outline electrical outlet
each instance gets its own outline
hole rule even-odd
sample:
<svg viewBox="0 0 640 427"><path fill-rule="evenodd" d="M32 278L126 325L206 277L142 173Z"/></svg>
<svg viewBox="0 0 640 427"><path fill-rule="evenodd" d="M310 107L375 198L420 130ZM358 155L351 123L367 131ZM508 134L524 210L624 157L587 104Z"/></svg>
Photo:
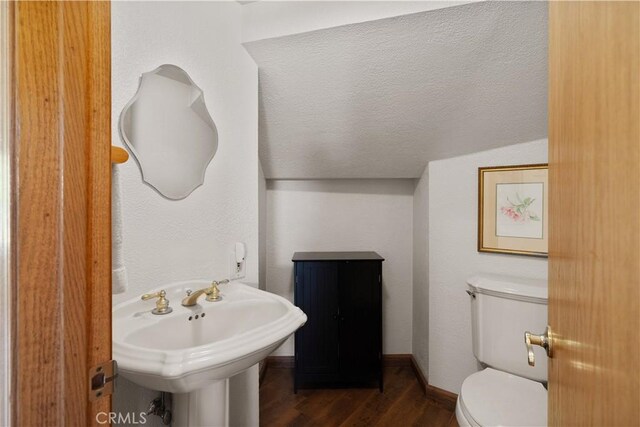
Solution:
<svg viewBox="0 0 640 427"><path fill-rule="evenodd" d="M247 262L242 258L238 259L235 251L231 251L231 254L229 254L229 280L241 279L246 276L246 266Z"/></svg>

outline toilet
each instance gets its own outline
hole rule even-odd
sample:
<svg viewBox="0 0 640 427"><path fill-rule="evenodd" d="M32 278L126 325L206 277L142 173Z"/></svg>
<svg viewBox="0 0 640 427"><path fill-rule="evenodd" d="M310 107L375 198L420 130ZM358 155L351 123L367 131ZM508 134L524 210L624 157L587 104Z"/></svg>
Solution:
<svg viewBox="0 0 640 427"><path fill-rule="evenodd" d="M468 376L463 382L456 406L456 417L460 427L477 426L547 426L547 421L547 355L542 347L534 347L535 366L529 366L523 332L543 333L547 324L547 285L545 280L532 280L496 275L478 275L467 280L471 303L472 343L474 355L485 369Z"/></svg>

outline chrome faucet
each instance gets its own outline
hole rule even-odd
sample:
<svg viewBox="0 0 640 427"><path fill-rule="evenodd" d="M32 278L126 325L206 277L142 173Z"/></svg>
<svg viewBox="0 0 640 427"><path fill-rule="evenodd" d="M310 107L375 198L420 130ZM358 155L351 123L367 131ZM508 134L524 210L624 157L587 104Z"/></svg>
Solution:
<svg viewBox="0 0 640 427"><path fill-rule="evenodd" d="M196 305L198 300L201 295L206 294L206 301L213 302L221 300L220 292L218 288L218 285L229 283L229 280L225 279L220 281L213 281L209 287L198 290L193 292L187 290L187 295L182 301L182 305L186 307L192 306Z"/></svg>

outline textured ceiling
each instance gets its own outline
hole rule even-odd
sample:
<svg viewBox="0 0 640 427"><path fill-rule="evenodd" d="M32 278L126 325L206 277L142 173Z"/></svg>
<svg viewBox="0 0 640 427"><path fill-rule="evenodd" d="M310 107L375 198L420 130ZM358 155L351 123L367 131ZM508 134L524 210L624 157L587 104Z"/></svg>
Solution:
<svg viewBox="0 0 640 427"><path fill-rule="evenodd" d="M267 178L278 179L350 178L418 178L429 161L547 137L547 2L483 2L247 43L246 47L260 68L260 158Z"/></svg>

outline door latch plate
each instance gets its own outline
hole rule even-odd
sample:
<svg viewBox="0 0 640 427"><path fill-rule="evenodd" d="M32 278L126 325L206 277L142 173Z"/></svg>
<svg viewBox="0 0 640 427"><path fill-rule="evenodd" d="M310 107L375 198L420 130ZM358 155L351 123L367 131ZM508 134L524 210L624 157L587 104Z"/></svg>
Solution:
<svg viewBox="0 0 640 427"><path fill-rule="evenodd" d="M110 360L97 365L91 368L89 374L89 400L94 401L104 396L112 394L114 389L114 381L117 376L117 362L114 360Z"/></svg>

